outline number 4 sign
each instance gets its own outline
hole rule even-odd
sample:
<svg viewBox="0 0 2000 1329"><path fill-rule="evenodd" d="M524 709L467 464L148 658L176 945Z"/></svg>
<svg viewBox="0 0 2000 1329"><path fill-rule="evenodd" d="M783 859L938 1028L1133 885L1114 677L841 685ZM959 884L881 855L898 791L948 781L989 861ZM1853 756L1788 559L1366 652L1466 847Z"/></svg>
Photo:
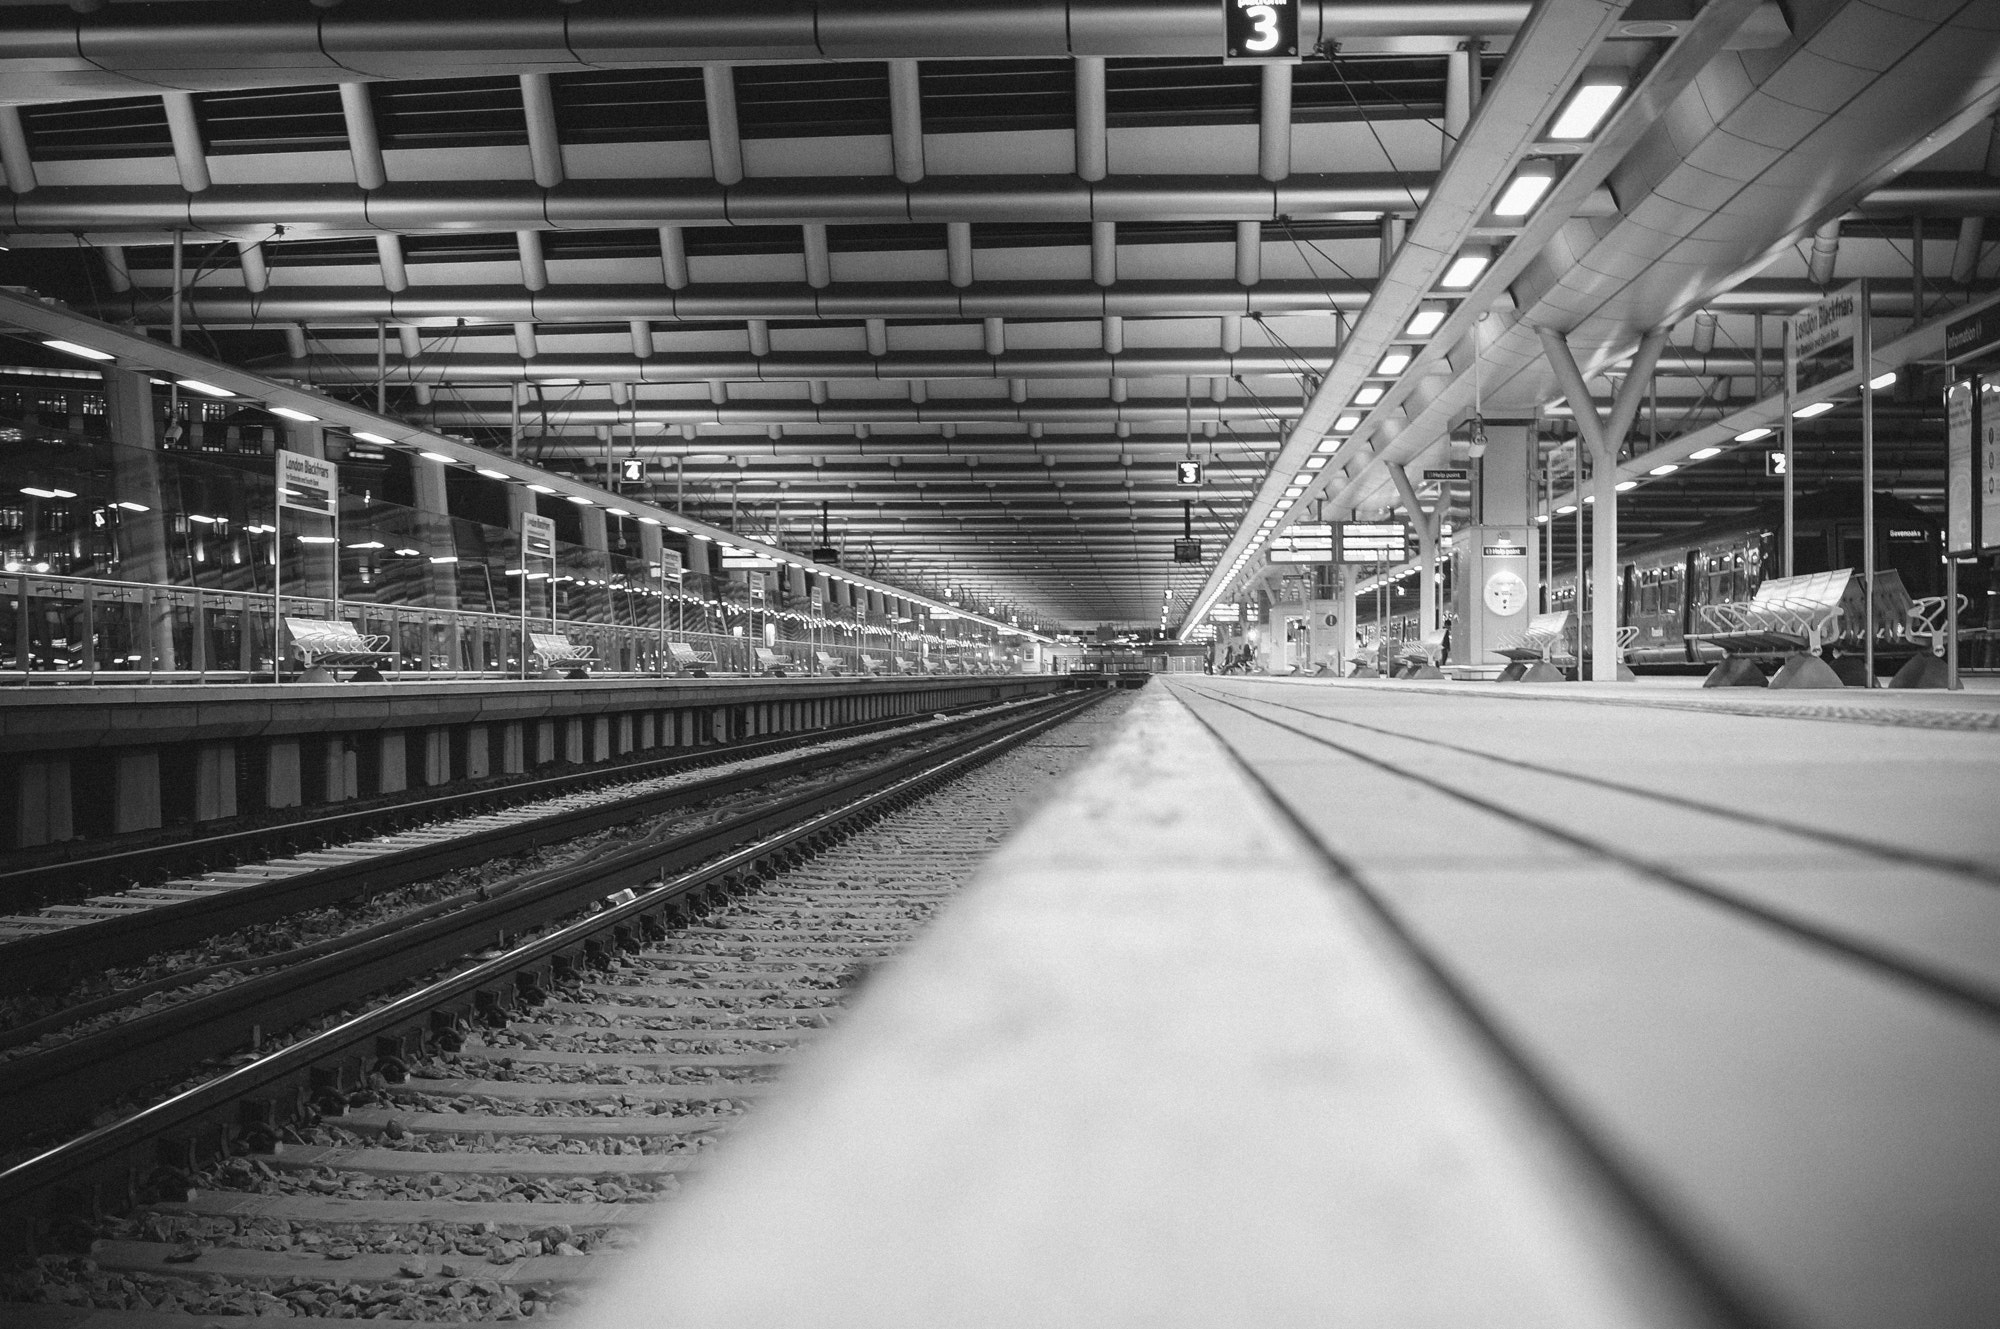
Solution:
<svg viewBox="0 0 2000 1329"><path fill-rule="evenodd" d="M1297 61L1299 57L1299 17L1297 0L1221 0L1224 18L1226 61L1248 62Z"/></svg>

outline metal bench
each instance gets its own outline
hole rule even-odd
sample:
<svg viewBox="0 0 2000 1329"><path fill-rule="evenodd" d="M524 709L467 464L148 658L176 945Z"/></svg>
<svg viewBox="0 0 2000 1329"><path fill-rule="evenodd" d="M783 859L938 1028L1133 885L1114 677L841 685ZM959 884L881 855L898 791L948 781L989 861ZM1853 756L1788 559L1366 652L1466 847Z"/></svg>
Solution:
<svg viewBox="0 0 2000 1329"><path fill-rule="evenodd" d="M1726 656L1704 681L1704 687L1766 686L1756 661L1776 659L1785 661L1767 686L1795 688L1845 686L1837 673L1821 658L1827 644L1841 634L1850 594L1860 610L1860 592L1852 568L1762 581L1748 601L1698 606L1701 630L1687 634L1690 641L1711 643L1724 651Z"/></svg>
<svg viewBox="0 0 2000 1329"><path fill-rule="evenodd" d="M1949 688L1949 671L1945 661L1947 649L1949 617L1947 597L1935 596L1912 600L1906 612L1906 637L1918 648L1891 679L1887 686L1893 688ZM1961 593L1957 598L1958 613L1962 619L1970 603L1969 597Z"/></svg>
<svg viewBox="0 0 2000 1329"><path fill-rule="evenodd" d="M713 652L699 651L686 642L668 642L668 652L678 669L695 677L707 677L709 668L717 665L717 658Z"/></svg>
<svg viewBox="0 0 2000 1329"><path fill-rule="evenodd" d="M879 659L871 655L863 654L861 658L862 669L869 675L882 675L886 670Z"/></svg>
<svg viewBox="0 0 2000 1329"><path fill-rule="evenodd" d="M1574 613L1564 610L1533 615L1521 632L1492 648L1492 653L1509 660L1498 676L1497 681L1556 682L1567 681L1562 667L1578 663L1568 644Z"/></svg>
<svg viewBox="0 0 2000 1329"><path fill-rule="evenodd" d="M817 662L823 672L833 675L842 675L849 672L842 661L825 651L817 651L815 654Z"/></svg>
<svg viewBox="0 0 2000 1329"><path fill-rule="evenodd" d="M305 667L301 682L334 682L334 667L351 667L357 670L355 679L359 681L381 681L381 676L376 666L388 657L386 636L362 634L354 625L344 620L325 620L286 617L285 624Z"/></svg>
<svg viewBox="0 0 2000 1329"><path fill-rule="evenodd" d="M765 647L754 647L753 652L759 672L782 677L788 670L796 667L796 662L789 657Z"/></svg>
<svg viewBox="0 0 2000 1329"><path fill-rule="evenodd" d="M1447 650L1448 629L1440 628L1425 634L1417 640L1403 643L1397 654L1399 668L1395 676L1400 678L1432 680L1446 678L1440 667Z"/></svg>
<svg viewBox="0 0 2000 1329"><path fill-rule="evenodd" d="M588 667L596 658L591 648L571 642L566 636L553 633L530 632L530 655L544 671L566 671L566 676L573 679L587 677Z"/></svg>

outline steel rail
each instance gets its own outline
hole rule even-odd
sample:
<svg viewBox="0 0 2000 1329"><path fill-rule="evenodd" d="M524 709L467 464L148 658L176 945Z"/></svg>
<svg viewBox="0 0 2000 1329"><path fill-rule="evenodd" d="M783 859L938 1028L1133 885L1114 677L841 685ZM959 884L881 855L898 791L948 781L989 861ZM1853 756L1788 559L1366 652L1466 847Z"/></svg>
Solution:
<svg viewBox="0 0 2000 1329"><path fill-rule="evenodd" d="M0 993L22 991L89 968L139 960L219 933L394 888L463 867L741 791L783 776L808 774L907 743L990 722L991 713L963 718L923 733L909 733L910 718L812 733L580 775L562 776L393 807L404 819L462 815L499 801L522 805L617 780L644 779L875 732L881 737L813 754L779 769L763 765L606 801L590 809L551 812L506 828L413 847L62 929L0 943ZM242 852L245 847L305 830L381 830L382 809L256 831L240 832L172 849ZM132 851L64 866L87 878L103 870L107 861L144 862L147 851ZM1039 697L1001 705L1034 706Z"/></svg>
<svg viewBox="0 0 2000 1329"><path fill-rule="evenodd" d="M207 1130L208 1140L186 1139L182 1156L226 1149L242 1126L305 1111L316 1092L322 1102L379 1068L394 1075L427 1035L453 1036L475 1014L501 1018L517 999L545 994L553 971L573 972L591 951L636 947L635 928L661 929L668 909L681 921L704 897L724 896L759 866L882 812L1068 719L1105 694L1077 693L1040 715L1011 720L689 835L633 847L452 915L134 1022L106 1055L76 1055L40 1068L14 1062L0 1104L0 1128L17 1135L65 1112L242 1047L260 1030L282 1030L459 960L483 945L548 924L623 889L642 890L638 896L409 993L0 1172L0 1216L29 1240L66 1201L92 1211L121 1206L142 1191L164 1154L162 1138ZM264 1101L248 1113L233 1108L255 1095Z"/></svg>

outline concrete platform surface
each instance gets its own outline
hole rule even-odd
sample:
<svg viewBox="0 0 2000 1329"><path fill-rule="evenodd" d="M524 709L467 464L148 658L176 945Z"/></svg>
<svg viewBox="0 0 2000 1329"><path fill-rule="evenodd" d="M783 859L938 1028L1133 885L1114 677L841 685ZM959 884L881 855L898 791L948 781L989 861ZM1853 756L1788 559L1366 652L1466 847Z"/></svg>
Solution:
<svg viewBox="0 0 2000 1329"><path fill-rule="evenodd" d="M1622 956L1617 909L1566 919L1535 895L1538 880L1589 893L1621 872L1513 833L1431 819L1425 793L1328 755L1276 752L1322 818L1306 822L1238 762L1285 737L1210 697L1331 695L1208 679L1150 686L1114 741L996 856L902 964L881 976L802 1068L576 1321L603 1329L649 1326L1319 1326L1604 1328L1744 1324L1743 1306L1786 1290L1717 1259L1693 1213L1657 1202L1656 1161L1619 1152L1554 1079L1468 984L1484 975L1410 934L1353 869L1355 853L1421 890L1434 879L1448 922L1459 890L1479 897L1456 917L1495 934L1491 960L1503 978L1553 981L1525 1017L1579 1030L1559 1054L1605 1059L1603 1077L1659 1091L1648 1034L1597 1014L1661 1000L1658 961L1676 963L1699 994L1701 952ZM1703 1169L1734 1163L1728 1122L1703 1115L1681 1141ZM1764 1020L1725 987L1707 1014L1716 1030L1763 1034ZM1698 1048L1670 1009L1661 1069L1680 1071ZM1463 700L1355 691L1356 703L1444 711ZM1984 1081L1975 1069L1932 1082L1963 1114ZM1840 1067L1808 1068L1780 1045L1772 1054L1834 1096ZM1753 1200L1786 1176L1751 1166L1736 1181ZM1828 1221L1803 1214L1794 1245L1812 1255ZM1583 969L1522 952L1536 940L1582 957ZM1686 1097L1668 1098L1653 1115L1671 1125ZM1641 936L1653 922L1643 906L1624 905ZM1562 706L1594 723L1628 713ZM1686 723L1685 715L1633 710L1632 717ZM1717 961L1732 982L1744 968L1733 953Z"/></svg>

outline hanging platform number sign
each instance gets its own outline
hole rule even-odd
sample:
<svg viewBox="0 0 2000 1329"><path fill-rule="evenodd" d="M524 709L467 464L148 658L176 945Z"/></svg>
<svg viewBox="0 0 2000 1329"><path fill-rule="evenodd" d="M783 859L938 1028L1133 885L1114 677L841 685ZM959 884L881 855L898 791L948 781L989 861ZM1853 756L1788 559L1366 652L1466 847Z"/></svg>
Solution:
<svg viewBox="0 0 2000 1329"><path fill-rule="evenodd" d="M1296 62L1299 58L1299 10L1297 0L1222 0L1226 61L1249 62Z"/></svg>

